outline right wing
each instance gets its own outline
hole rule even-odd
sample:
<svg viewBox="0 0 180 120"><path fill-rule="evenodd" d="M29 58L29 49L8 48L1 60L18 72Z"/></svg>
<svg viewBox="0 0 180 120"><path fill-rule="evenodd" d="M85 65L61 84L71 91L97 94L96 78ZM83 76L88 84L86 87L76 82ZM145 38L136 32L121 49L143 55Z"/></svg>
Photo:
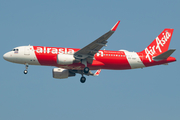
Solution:
<svg viewBox="0 0 180 120"><path fill-rule="evenodd" d="M116 29L118 26L120 22L119 20L112 28L111 30L100 37L94 41L78 51L74 54L74 57L77 59L82 59L80 60L88 58L93 59L94 55L104 46L106 46L107 40L116 30Z"/></svg>

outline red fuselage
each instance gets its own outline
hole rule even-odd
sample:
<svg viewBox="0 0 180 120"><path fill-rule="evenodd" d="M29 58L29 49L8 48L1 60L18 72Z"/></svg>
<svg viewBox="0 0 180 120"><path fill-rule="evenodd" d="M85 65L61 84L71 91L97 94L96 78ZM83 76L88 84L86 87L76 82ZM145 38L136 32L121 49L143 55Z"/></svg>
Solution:
<svg viewBox="0 0 180 120"><path fill-rule="evenodd" d="M171 62L176 61L176 59L172 57L170 57L167 59L159 61L149 61L149 60L146 56L146 55L140 52L138 53L134 52L122 51L115 51L105 50L101 50L96 54L95 55L92 64L87 64L88 66L91 70L104 69L109 69L120 70L136 68L141 68L150 66L163 64ZM68 65L63 65L57 64L57 55L60 54L73 54L80 49L69 48L53 47L34 46L33 47L34 51L37 59L40 64L40 65L49 66L54 66L67 69L75 69L80 70L84 69L84 65L80 62L79 63L75 63Z"/></svg>

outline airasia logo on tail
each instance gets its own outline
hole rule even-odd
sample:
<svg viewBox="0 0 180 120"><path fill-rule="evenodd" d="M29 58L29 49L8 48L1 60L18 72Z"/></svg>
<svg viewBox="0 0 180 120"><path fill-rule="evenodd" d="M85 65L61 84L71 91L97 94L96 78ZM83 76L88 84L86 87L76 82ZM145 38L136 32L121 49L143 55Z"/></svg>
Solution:
<svg viewBox="0 0 180 120"><path fill-rule="evenodd" d="M157 36L155 40L156 42L155 41L156 44L152 46L148 46L145 50L146 55L146 59L147 57L151 63L152 60L151 59L154 55L154 54L158 52L162 53L162 49L160 48L164 47L164 46L168 40L171 36L171 33L167 31L164 31L166 32L161 34L163 35L161 39L158 37Z"/></svg>

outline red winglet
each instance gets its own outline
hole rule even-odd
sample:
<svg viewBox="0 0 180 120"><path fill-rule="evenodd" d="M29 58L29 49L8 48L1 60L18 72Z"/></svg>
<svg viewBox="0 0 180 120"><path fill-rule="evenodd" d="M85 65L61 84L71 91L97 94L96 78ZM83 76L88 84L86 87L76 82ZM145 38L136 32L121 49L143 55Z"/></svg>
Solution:
<svg viewBox="0 0 180 120"><path fill-rule="evenodd" d="M120 22L119 20L112 28L111 31L116 31L117 28Z"/></svg>
<svg viewBox="0 0 180 120"><path fill-rule="evenodd" d="M98 76L100 74L101 70L100 68L99 70L97 70L94 74L94 76Z"/></svg>

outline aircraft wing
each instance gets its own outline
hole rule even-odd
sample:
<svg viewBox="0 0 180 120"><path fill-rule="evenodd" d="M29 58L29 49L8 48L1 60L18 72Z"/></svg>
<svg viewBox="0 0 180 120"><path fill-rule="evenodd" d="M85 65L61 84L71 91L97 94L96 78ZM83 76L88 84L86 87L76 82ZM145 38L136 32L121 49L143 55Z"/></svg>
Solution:
<svg viewBox="0 0 180 120"><path fill-rule="evenodd" d="M119 20L112 28L111 30L100 37L94 41L78 51L74 54L74 57L77 59L84 59L89 58L93 59L94 55L104 46L106 46L107 40L116 30L116 29L118 26L120 22Z"/></svg>
<svg viewBox="0 0 180 120"><path fill-rule="evenodd" d="M101 71L101 69L99 69L94 73L93 73L90 71L87 73L83 75L92 76L99 76L99 75ZM77 73L82 74L83 72L83 70L76 70L68 69L70 73Z"/></svg>

